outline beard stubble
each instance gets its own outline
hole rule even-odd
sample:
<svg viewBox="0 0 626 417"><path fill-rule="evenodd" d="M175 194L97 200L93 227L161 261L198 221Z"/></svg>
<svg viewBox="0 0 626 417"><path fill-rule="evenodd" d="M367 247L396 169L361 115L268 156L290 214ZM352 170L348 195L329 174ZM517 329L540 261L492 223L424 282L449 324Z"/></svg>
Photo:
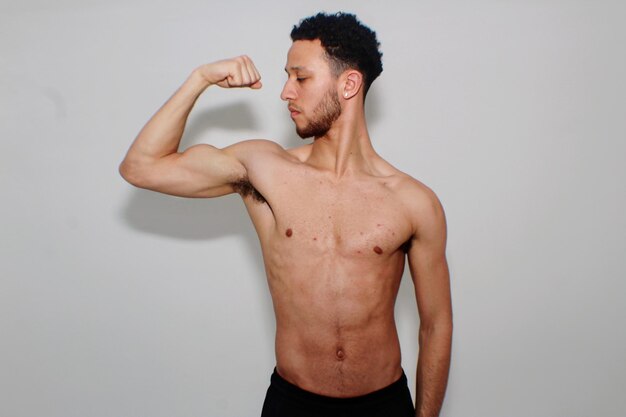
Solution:
<svg viewBox="0 0 626 417"><path fill-rule="evenodd" d="M303 139L314 137L316 138L325 135L332 126L333 123L338 119L341 114L341 105L337 93L334 89L329 89L320 102L314 110L312 118L307 125L301 128L296 127L297 134Z"/></svg>

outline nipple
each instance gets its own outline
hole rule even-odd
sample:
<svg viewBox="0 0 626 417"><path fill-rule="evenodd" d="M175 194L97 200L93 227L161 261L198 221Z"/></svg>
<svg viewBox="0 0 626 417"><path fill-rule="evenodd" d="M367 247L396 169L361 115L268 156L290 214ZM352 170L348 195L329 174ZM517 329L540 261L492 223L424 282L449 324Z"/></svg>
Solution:
<svg viewBox="0 0 626 417"><path fill-rule="evenodd" d="M379 246L375 246L373 249L374 252L380 255L381 254L383 253L382 247L381 249Z"/></svg>
<svg viewBox="0 0 626 417"><path fill-rule="evenodd" d="M291 228L288 228L285 233L287 237L291 237L293 233L293 232Z"/></svg>

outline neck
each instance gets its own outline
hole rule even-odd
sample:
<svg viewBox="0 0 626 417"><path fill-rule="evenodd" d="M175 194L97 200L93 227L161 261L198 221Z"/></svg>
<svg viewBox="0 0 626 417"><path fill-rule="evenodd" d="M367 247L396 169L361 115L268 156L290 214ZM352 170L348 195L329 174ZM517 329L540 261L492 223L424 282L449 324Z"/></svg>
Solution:
<svg viewBox="0 0 626 417"><path fill-rule="evenodd" d="M348 108L344 108L342 114L335 122L331 128L325 135L315 138L307 163L320 169L331 172L336 179L351 175L373 172L372 166L373 160L377 155L371 143L368 132L363 111L352 111Z"/></svg>

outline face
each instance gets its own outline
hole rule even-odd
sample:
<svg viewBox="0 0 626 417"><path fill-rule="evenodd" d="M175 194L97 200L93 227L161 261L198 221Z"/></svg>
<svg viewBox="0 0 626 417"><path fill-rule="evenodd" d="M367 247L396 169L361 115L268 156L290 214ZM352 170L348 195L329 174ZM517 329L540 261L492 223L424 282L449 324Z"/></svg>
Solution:
<svg viewBox="0 0 626 417"><path fill-rule="evenodd" d="M296 131L301 138L318 137L325 135L342 113L337 91L337 78L332 74L329 64L319 40L312 41L295 41L289 51L286 68L288 77L280 97L288 103L292 118L296 126Z"/></svg>

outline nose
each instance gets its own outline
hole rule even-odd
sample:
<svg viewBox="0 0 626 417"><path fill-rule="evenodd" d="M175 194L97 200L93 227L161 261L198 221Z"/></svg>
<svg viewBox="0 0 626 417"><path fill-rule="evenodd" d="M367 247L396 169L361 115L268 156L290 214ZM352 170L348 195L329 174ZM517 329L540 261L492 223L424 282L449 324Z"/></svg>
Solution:
<svg viewBox="0 0 626 417"><path fill-rule="evenodd" d="M283 101L287 101L294 100L295 98L295 93L292 82L289 78L285 83L282 91L280 97Z"/></svg>

